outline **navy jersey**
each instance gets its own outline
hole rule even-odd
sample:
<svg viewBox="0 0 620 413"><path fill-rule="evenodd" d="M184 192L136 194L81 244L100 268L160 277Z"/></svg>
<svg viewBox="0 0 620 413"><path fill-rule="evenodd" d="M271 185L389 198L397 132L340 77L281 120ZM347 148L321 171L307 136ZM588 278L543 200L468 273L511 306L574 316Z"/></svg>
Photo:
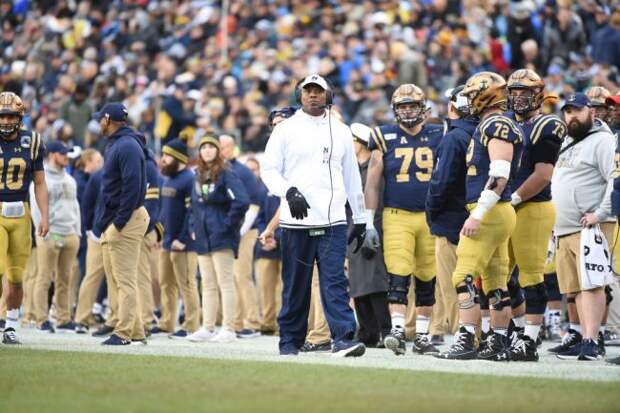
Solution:
<svg viewBox="0 0 620 413"><path fill-rule="evenodd" d="M17 138L11 141L0 138L0 201L8 202L25 201L29 200L29 186L33 176L33 172L43 170L44 147L39 134L33 131L23 129L18 132Z"/></svg>
<svg viewBox="0 0 620 413"><path fill-rule="evenodd" d="M501 195L501 201L509 201L511 198L511 182L514 178L515 173L518 169L522 147L523 137L523 133L520 128L513 120L506 116L502 115L492 115L481 122L474 133L469 145L466 158L467 166L466 191L466 203L468 204L477 202L478 198L488 182L489 174L490 160L487 147L489 142L493 139L500 139L514 144L513 156L511 166L511 176L508 183Z"/></svg>
<svg viewBox="0 0 620 413"><path fill-rule="evenodd" d="M432 173L436 151L443 134L443 125L425 125L421 131L415 136L410 135L397 125L388 125L375 128L372 131L368 146L370 150L379 150L383 153L384 175L384 207L397 208L415 212L425 211L425 201Z"/></svg>
<svg viewBox="0 0 620 413"><path fill-rule="evenodd" d="M566 137L567 131L566 124L560 118L555 115L543 115L534 119L516 123L521 127L524 136L521 160L519 167L512 185L512 192L516 191L528 178L534 171L536 163L549 163L555 165L563 139ZM533 197L529 201L539 202L551 200L551 185L549 184L543 190Z"/></svg>

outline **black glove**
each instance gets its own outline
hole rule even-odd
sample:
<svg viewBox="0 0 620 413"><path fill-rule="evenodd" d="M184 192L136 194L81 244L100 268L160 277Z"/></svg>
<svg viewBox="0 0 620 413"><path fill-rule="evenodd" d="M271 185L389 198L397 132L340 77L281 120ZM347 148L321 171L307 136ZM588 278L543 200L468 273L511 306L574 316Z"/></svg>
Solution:
<svg viewBox="0 0 620 413"><path fill-rule="evenodd" d="M380 246L380 238L378 233L376 229L372 228L366 230L366 233L361 251L362 257L369 260L374 258L377 253L378 249Z"/></svg>
<svg viewBox="0 0 620 413"><path fill-rule="evenodd" d="M290 212L292 217L296 219L300 220L308 216L307 210L311 208L310 207L305 198L298 190L295 186L288 189L286 195L286 199L289 205Z"/></svg>
<svg viewBox="0 0 620 413"><path fill-rule="evenodd" d="M362 245L363 244L366 230L366 224L355 224L349 234L348 241L349 246L354 240L358 240L356 246L353 252L354 254L358 252Z"/></svg>

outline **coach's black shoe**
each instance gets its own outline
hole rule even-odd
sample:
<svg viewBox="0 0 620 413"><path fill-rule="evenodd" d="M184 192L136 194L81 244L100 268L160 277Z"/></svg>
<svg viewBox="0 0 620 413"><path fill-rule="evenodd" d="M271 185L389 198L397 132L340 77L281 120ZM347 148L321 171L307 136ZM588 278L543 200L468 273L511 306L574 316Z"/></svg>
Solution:
<svg viewBox="0 0 620 413"><path fill-rule="evenodd" d="M158 326L155 326L150 329L150 335L154 336L157 335L164 334L169 335L170 333L171 332L162 329Z"/></svg>
<svg viewBox="0 0 620 413"><path fill-rule="evenodd" d="M3 334L3 338L2 340L3 344L12 345L17 345L21 344L16 334L16 331L12 328L5 328Z"/></svg>
<svg viewBox="0 0 620 413"><path fill-rule="evenodd" d="M598 350L599 344L593 340L583 340L581 347L581 351L577 359L581 361L594 361L599 359L600 355Z"/></svg>
<svg viewBox="0 0 620 413"><path fill-rule="evenodd" d="M412 352L423 355L434 355L440 353L438 349L432 344L429 338L428 334L416 334L413 343Z"/></svg>
<svg viewBox="0 0 620 413"><path fill-rule="evenodd" d="M309 342L306 341L303 346L298 350L301 352L307 353L316 352L328 352L332 351L332 348L331 341L329 341L322 343L316 344Z"/></svg>
<svg viewBox="0 0 620 413"><path fill-rule="evenodd" d="M131 340L127 340L120 337L115 334L111 334L109 338L102 342L102 345L119 346L131 345Z"/></svg>
<svg viewBox="0 0 620 413"><path fill-rule="evenodd" d="M186 339L188 335L187 331L183 329L180 329L175 332L169 335L168 334L168 338L173 339Z"/></svg>
<svg viewBox="0 0 620 413"><path fill-rule="evenodd" d="M434 355L437 358L455 360L470 360L478 358L475 344L475 334L468 332L465 327L461 327L455 336L455 341L447 351Z"/></svg>
<svg viewBox="0 0 620 413"><path fill-rule="evenodd" d="M508 361L508 337L502 335L494 332L493 334L489 335L486 341L486 345L482 351L478 351L477 358L481 360L496 361Z"/></svg>
<svg viewBox="0 0 620 413"><path fill-rule="evenodd" d="M567 352L582 341L582 335L578 332L570 328L563 338L561 344L552 348L548 349L549 352L558 354Z"/></svg>
<svg viewBox="0 0 620 413"><path fill-rule="evenodd" d="M442 345L445 344L444 336L442 335L432 335L430 341L434 346Z"/></svg>
<svg viewBox="0 0 620 413"><path fill-rule="evenodd" d="M393 328L389 334L384 338L384 343L385 347L393 351L395 355L404 355L406 351L406 346L405 335L404 331Z"/></svg>
<svg viewBox="0 0 620 413"><path fill-rule="evenodd" d="M602 357L606 356L605 341L603 333L599 331L597 339L597 345L598 355Z"/></svg>
<svg viewBox="0 0 620 413"><path fill-rule="evenodd" d="M364 355L366 349L364 344L359 342L347 340L343 340L334 343L332 350L332 356L339 357L359 357Z"/></svg>
<svg viewBox="0 0 620 413"><path fill-rule="evenodd" d="M53 324L48 320L46 320L40 325L38 327L39 330L44 332L55 333L55 330Z"/></svg>
<svg viewBox="0 0 620 413"><path fill-rule="evenodd" d="M56 327L56 331L59 332L74 332L75 330L75 323L71 322L68 322L61 325L59 325Z"/></svg>
<svg viewBox="0 0 620 413"><path fill-rule="evenodd" d="M508 350L508 356L509 360L514 361L539 361L539 356L537 352L537 347L536 342L529 337L522 334L517 341Z"/></svg>
<svg viewBox="0 0 620 413"><path fill-rule="evenodd" d="M96 331L92 333L93 338L94 337L106 337L110 335L114 330L114 328L106 325L104 324L103 326Z"/></svg>
<svg viewBox="0 0 620 413"><path fill-rule="evenodd" d="M583 341L581 341L567 350L566 351L557 353L556 355L559 359L566 360L577 360L581 354L581 349Z"/></svg>

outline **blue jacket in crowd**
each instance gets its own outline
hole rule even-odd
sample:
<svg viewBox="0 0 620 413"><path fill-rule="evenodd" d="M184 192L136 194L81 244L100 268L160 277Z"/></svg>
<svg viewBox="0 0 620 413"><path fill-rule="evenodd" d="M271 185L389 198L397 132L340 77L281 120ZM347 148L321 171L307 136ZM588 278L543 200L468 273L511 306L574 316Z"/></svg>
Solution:
<svg viewBox="0 0 620 413"><path fill-rule="evenodd" d="M150 151L146 150L145 152L146 158L146 165L147 187L144 205L149 215L150 219L146 234L155 229L157 230L158 240L163 239L163 225L159 222L160 216L160 189L162 182L158 167L154 158L154 156Z"/></svg>
<svg viewBox="0 0 620 413"><path fill-rule="evenodd" d="M195 251L194 247L194 243L190 236L190 232L188 227L190 210L191 198L195 177L193 172L186 167L176 175L172 177L164 177L160 192L160 200L161 198L159 220L163 226L164 231L162 247L166 250L170 250L173 239L186 245L185 251Z"/></svg>
<svg viewBox="0 0 620 413"><path fill-rule="evenodd" d="M247 194L249 198L250 205L260 206L259 191L259 186L258 181L256 177L252 171L245 165L235 159L229 161L231 169L236 175L242 183L246 190Z"/></svg>
<svg viewBox="0 0 620 413"><path fill-rule="evenodd" d="M127 224L133 212L144 204L146 188L146 162L142 143L145 139L131 128L124 126L108 137L108 143L106 147L101 189L102 193L102 206L96 217L93 232L98 236L104 232L111 223L120 231Z"/></svg>
<svg viewBox="0 0 620 413"><path fill-rule="evenodd" d="M255 222L255 226L260 234L266 229L267 225L276 213L280 204L280 198L269 193L265 185L259 181L259 185L260 209ZM261 243L257 241L255 249L255 257L258 259L262 258L269 259L280 259L280 250L279 246L281 229L276 229L274 236L278 245L274 250L268 251L263 250Z"/></svg>
<svg viewBox="0 0 620 413"><path fill-rule="evenodd" d="M103 173L103 169L100 169L91 175L86 185L80 206L84 232L94 229L94 223L97 209L100 208L101 202L101 191L100 191ZM98 236L101 234L95 234Z"/></svg>
<svg viewBox="0 0 620 413"><path fill-rule="evenodd" d="M434 167L426 201L426 216L432 234L436 236L445 237L453 244L458 244L460 232L465 221L469 215L465 207L466 156L470 140L479 121L471 119L459 119L449 121L448 131L439 144L436 157L437 161Z"/></svg>
<svg viewBox="0 0 620 413"><path fill-rule="evenodd" d="M232 249L236 258L240 240L240 232L241 223L250 204L250 200L243 184L234 172L227 167L220 175L215 183L200 185L197 181L192 192L192 210L190 228L195 235L196 243L196 251L200 254L205 254L224 249Z"/></svg>

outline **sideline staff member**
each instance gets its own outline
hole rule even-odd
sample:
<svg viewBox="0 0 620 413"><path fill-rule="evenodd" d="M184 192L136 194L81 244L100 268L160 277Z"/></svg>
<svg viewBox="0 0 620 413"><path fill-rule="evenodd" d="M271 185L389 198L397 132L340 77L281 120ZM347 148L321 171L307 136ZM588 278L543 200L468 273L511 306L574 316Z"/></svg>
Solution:
<svg viewBox="0 0 620 413"><path fill-rule="evenodd" d="M280 355L296 355L304 343L307 327L313 266L318 261L321 298L334 343L332 351L337 356L362 356L366 350L363 344L352 341L356 324L349 302L344 266L346 250L346 227L345 204L348 198L355 224L349 240L357 239L359 247L363 239L365 210L360 175L353 149L352 136L348 127L331 116L329 108L332 102L332 91L325 79L315 74L304 78L296 88L296 97L303 108L276 126L267 144L263 166L263 179L269 190L282 199L280 221L283 232L281 241L283 262L283 296L282 309L278 318L281 336L279 345Z"/></svg>

